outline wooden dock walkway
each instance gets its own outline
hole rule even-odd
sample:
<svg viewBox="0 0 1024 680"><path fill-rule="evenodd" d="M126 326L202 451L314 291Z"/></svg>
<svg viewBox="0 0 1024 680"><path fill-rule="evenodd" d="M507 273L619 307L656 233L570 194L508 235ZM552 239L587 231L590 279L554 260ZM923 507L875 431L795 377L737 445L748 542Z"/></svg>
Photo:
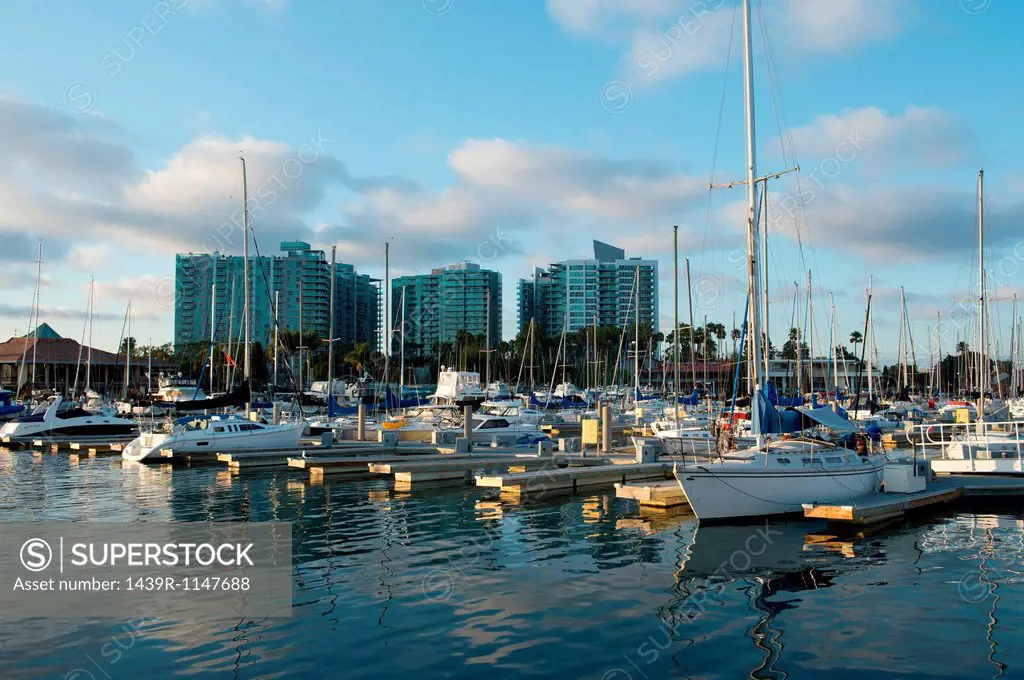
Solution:
<svg viewBox="0 0 1024 680"><path fill-rule="evenodd" d="M953 502L964 497L980 497L1024 495L1024 479L1008 477L957 475L941 476L930 482L925 490L908 494L876 492L843 504L813 503L803 504L804 517L858 525L870 524L898 518L908 513Z"/></svg>
<svg viewBox="0 0 1024 680"><path fill-rule="evenodd" d="M554 492L573 493L579 488L590 487L612 487L616 482L624 484L628 481L663 478L671 472L671 463L650 463L642 464L633 463L629 464L617 464L559 469L554 467L536 471L494 476L477 476L475 480L476 486L500 488L502 494L514 496L549 494Z"/></svg>
<svg viewBox="0 0 1024 680"><path fill-rule="evenodd" d="M665 509L690 505L679 484L675 479L643 482L615 483L616 497L629 499L638 501L641 507Z"/></svg>

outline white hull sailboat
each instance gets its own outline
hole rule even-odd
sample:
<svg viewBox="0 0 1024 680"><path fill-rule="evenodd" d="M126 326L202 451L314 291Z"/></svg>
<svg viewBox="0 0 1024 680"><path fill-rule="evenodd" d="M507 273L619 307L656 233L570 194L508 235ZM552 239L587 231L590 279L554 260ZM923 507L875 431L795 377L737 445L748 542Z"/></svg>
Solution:
<svg viewBox="0 0 1024 680"><path fill-rule="evenodd" d="M801 512L803 504L814 502L842 502L879 490L885 459L863 458L850 450L814 440L792 439L770 442L765 436L786 429L781 417L766 395L768 368L763 350L766 300L761 259L764 252L757 216L758 177L756 173L754 121L754 97L750 0L743 0L745 116L746 126L746 163L749 331L748 342L750 377L753 388L751 427L757 443L753 448L725 454L717 460L697 465L676 464L675 476L699 521L725 521Z"/></svg>
<svg viewBox="0 0 1024 680"><path fill-rule="evenodd" d="M840 503L879 490L885 459L863 458L850 450L815 442L790 440L771 443L760 449L754 448L725 455L720 460L698 465L678 466L675 474L695 514L701 521L728 520L794 513L801 513L804 503Z"/></svg>

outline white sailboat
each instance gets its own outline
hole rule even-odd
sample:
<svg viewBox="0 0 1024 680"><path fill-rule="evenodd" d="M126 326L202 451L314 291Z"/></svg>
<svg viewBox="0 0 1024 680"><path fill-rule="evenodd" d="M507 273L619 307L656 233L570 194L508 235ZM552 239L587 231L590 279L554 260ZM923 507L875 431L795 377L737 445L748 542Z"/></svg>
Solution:
<svg viewBox="0 0 1024 680"><path fill-rule="evenodd" d="M758 261L761 245L756 215L758 178L756 172L753 75L750 0L743 0L745 118L746 122L746 154L748 284L750 328L749 336L750 378L755 390L752 405L752 426L757 444L749 449L726 453L715 461L701 464L676 464L675 475L698 519L702 521L720 521L800 512L805 502L838 502L879 490L884 459L863 458L851 450L808 439L769 441L765 436L773 429L766 415L775 411L766 398L767 362L762 352L764 300L761 265Z"/></svg>
<svg viewBox="0 0 1024 680"><path fill-rule="evenodd" d="M247 450L292 448L297 446L306 426L305 422L290 423L274 425L249 420L251 391L246 401L246 418L213 416L209 420L199 419L191 426L177 426L168 433L147 432L129 443L122 452L122 459L136 462L153 460L161 457L162 451L169 450L173 453L224 452ZM243 305L244 321L244 381L249 386L251 377L251 302L249 268L252 264L248 256L249 227L247 205L247 186L245 160L241 157L243 192L243 280L245 301Z"/></svg>

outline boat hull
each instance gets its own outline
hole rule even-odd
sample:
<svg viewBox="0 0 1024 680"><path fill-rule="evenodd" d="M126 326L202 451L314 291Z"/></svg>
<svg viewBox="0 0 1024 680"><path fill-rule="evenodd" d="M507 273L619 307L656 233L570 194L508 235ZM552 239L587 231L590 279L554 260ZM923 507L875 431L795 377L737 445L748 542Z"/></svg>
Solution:
<svg viewBox="0 0 1024 680"><path fill-rule="evenodd" d="M226 453L236 451L268 449L283 449L296 447L305 427L304 423L286 426L277 426L266 431L241 433L215 433L201 430L180 432L169 434L146 433L129 443L122 452L122 459L137 462L148 461L163 458L162 451L169 450L173 454L212 453Z"/></svg>
<svg viewBox="0 0 1024 680"><path fill-rule="evenodd" d="M825 503L843 502L879 490L883 463L878 461L841 469L759 470L756 465L741 466L748 469L731 469L713 464L677 468L676 477L698 519L702 521L726 521L787 514L802 513L803 504L812 502Z"/></svg>

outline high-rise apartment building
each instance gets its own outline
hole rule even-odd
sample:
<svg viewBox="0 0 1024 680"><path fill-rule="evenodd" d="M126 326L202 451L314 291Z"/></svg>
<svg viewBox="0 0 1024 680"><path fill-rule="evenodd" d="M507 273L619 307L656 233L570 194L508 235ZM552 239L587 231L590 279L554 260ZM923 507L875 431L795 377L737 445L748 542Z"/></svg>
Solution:
<svg viewBox="0 0 1024 680"><path fill-rule="evenodd" d="M248 258L252 301L252 337L265 347L273 341L275 299L281 329L297 330L301 327L303 331L313 331L325 339L329 336L330 313L331 265L324 251L314 250L306 242L284 242L278 255ZM237 340L243 334L244 283L244 259L240 256L189 253L177 255L175 283L175 347L194 342L209 342L211 335L211 314L216 316L216 342L226 342L230 336ZM381 313L379 281L357 273L352 265L338 263L335 267L335 338L342 346L366 342L378 346Z"/></svg>
<svg viewBox="0 0 1024 680"><path fill-rule="evenodd" d="M658 328L658 261L625 257L624 250L594 240L594 258L567 260L551 264L547 269L535 268L533 278L519 280L518 288L518 319L520 332L525 332L533 319L548 335L558 335L566 326L570 333L592 325L628 328L639 318L641 326L648 326L655 332Z"/></svg>
<svg viewBox="0 0 1024 680"><path fill-rule="evenodd" d="M455 342L460 330L475 335L485 335L490 327L490 346L495 347L501 338L502 285L500 273L482 268L477 264L465 261L434 270L429 274L398 277L391 281L391 303L393 324L396 331L393 346L397 347L397 333L402 324L403 290L404 294L405 343L407 351L426 356L432 355L437 344L443 342Z"/></svg>

